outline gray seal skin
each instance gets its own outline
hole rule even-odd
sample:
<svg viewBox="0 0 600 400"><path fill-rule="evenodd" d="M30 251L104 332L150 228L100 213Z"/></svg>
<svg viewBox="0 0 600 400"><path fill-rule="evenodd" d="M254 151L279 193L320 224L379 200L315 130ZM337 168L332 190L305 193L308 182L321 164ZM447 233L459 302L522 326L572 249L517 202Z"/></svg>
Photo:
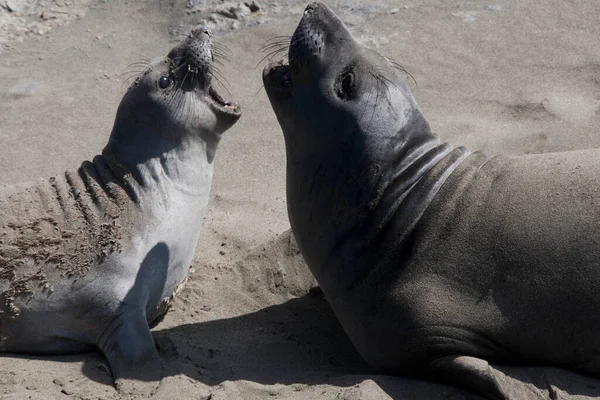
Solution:
<svg viewBox="0 0 600 400"><path fill-rule="evenodd" d="M194 31L165 56L150 64L126 92L119 106L110 139L102 154L63 175L33 183L0 188L0 348L2 352L37 354L68 354L100 349L106 357L118 389L123 393L151 394L161 376L161 363L148 325L166 312L168 302L186 278L196 245L211 186L214 154L222 134L237 121L241 114L237 105L223 99L211 85L213 70L213 46L209 31L203 28Z"/></svg>
<svg viewBox="0 0 600 400"><path fill-rule="evenodd" d="M263 72L264 85L285 137L287 157L287 201L291 227L305 259L350 339L369 365L382 372L434 380L470 390L491 399L508 399L488 363L557 366L600 378L600 151L594 150L535 155L491 157L438 142L395 66L387 59L361 46L331 10L319 3L308 5L291 41L288 65L272 62Z"/></svg>

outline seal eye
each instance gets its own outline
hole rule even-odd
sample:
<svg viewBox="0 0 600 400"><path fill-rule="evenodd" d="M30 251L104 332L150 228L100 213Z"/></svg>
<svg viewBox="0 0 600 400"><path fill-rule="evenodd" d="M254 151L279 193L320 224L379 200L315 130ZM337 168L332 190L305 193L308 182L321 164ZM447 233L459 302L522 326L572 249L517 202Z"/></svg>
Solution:
<svg viewBox="0 0 600 400"><path fill-rule="evenodd" d="M350 100L353 96L356 90L356 86L355 75L353 70L348 70L343 73L340 80L337 85L336 91L339 98L343 100Z"/></svg>
<svg viewBox="0 0 600 400"><path fill-rule="evenodd" d="M159 82L159 86L161 89L165 89L169 87L171 83L171 81L169 77L164 75L160 77Z"/></svg>

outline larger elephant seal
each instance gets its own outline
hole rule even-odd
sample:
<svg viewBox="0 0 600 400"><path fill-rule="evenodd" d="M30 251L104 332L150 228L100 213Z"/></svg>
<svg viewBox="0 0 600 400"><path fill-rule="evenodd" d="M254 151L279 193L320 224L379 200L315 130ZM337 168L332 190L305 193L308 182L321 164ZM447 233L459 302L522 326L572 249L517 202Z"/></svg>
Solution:
<svg viewBox="0 0 600 400"><path fill-rule="evenodd" d="M213 46L207 29L198 29L161 59L150 65L127 91L120 104L110 139L103 152L90 162L84 162L79 169L45 181L0 189L0 349L4 352L36 354L63 354L89 351L97 347L105 354L119 389L126 392L145 392L150 383L160 378L160 362L148 324L165 311L165 305L186 277L194 252L204 211L208 202L215 150L223 132L233 125L241 115L236 105L223 100L212 87Z"/></svg>
<svg viewBox="0 0 600 400"><path fill-rule="evenodd" d="M429 128L412 95L391 63L385 58L360 46L342 22L324 4L309 4L290 44L288 65L270 64L262 74L266 90L285 137L287 156L287 202L292 229L304 257L349 337L368 363L384 372L425 378L467 388L493 399L507 399L487 362L561 366L600 378L600 150L535 155L487 157L480 153L441 144Z"/></svg>

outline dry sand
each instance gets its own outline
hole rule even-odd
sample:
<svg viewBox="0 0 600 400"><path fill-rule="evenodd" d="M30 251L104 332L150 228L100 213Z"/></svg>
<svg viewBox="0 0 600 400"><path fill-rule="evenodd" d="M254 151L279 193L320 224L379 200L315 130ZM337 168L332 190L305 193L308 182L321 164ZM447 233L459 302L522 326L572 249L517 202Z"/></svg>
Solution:
<svg viewBox="0 0 600 400"><path fill-rule="evenodd" d="M189 282L162 323L153 330L169 370L155 398L226 399L462 399L468 396L453 388L402 378L372 375L352 347L320 293L308 290L315 285L288 233L285 197L285 156L282 135L261 86L260 49L267 39L279 35L291 35L306 3L293 0L260 1L258 11L251 12L243 7L224 8L219 0L130 1L40 1L0 0L0 185L61 173L98 153L108 138L117 104L127 85L129 63L166 54L176 37L206 18L219 41L231 48L230 59L222 69L234 97L243 104L244 114L240 122L224 136L218 151L212 195ZM600 147L600 4L597 0L575 1L509 0L346 1L327 1L347 22L361 41L404 65L419 82L413 91L434 130L451 143L494 153L531 153ZM0 357L0 399L73 399L118 398L99 353L51 358L7 356ZM556 369L500 367L499 378L516 399L583 399L600 397L600 381Z"/></svg>

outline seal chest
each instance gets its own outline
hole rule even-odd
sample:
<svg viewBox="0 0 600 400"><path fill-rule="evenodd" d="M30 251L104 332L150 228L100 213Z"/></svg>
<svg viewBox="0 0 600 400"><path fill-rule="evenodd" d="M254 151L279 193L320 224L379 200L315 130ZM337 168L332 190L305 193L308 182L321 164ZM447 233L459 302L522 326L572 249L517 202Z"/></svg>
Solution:
<svg viewBox="0 0 600 400"><path fill-rule="evenodd" d="M150 396L162 374L161 364L148 325L166 312L168 304L185 280L194 252L204 211L209 197L215 151L222 134L238 120L241 114L238 105L221 97L212 86L214 47L208 29L193 30L190 36L172 49L168 55L151 63L128 90L120 103L110 138L102 154L63 175L33 183L1 188L0 198L0 349L7 352L37 354L67 354L99 348L106 356L118 389L122 392Z"/></svg>
<svg viewBox="0 0 600 400"><path fill-rule="evenodd" d="M600 203L597 192L600 163L599 150L525 156L493 157L440 143L430 129L408 87L397 73L405 71L388 59L361 46L335 14L322 3L308 5L289 46L289 63L272 63L263 70L264 85L285 137L287 160L287 198L289 219L301 252L350 339L368 363L380 371L434 380L468 389L492 399L508 399L488 362L561 366L600 378L600 359L591 355L600 352L599 272Z"/></svg>

